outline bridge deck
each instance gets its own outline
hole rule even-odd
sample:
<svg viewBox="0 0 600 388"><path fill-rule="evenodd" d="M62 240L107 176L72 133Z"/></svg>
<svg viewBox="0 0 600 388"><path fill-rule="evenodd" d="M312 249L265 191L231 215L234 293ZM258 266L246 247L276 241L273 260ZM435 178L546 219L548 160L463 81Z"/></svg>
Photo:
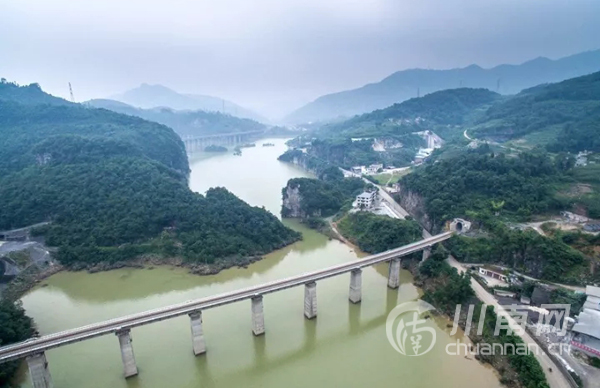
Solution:
<svg viewBox="0 0 600 388"><path fill-rule="evenodd" d="M125 328L130 328L164 320L188 314L196 311L236 302L258 295L262 295L278 291L350 272L354 269L369 266L413 253L448 239L452 236L454 232L446 232L408 245L381 253L369 256L363 259L330 267L320 270L291 277L243 289L165 307L68 330L0 348L0 363L21 358L72 343L112 333Z"/></svg>

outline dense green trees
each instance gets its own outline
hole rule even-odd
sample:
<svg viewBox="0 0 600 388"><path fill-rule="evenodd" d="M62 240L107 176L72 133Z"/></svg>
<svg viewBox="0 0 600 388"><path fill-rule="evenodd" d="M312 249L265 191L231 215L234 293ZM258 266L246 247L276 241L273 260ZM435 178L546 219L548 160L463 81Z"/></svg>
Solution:
<svg viewBox="0 0 600 388"><path fill-rule="evenodd" d="M25 315L24 311L20 306L16 305L11 302L5 300L0 302L0 346L5 346L14 343L24 341L36 333L31 319ZM9 387L9 382L19 365L18 361L11 362L0 364L0 387Z"/></svg>
<svg viewBox="0 0 600 388"><path fill-rule="evenodd" d="M370 253L377 253L402 246L416 241L422 238L422 232L418 223L413 220L401 220L366 212L356 212L349 214L338 223L338 227L340 231L344 236L358 245L361 250Z"/></svg>
<svg viewBox="0 0 600 388"><path fill-rule="evenodd" d="M421 195L425 200L427 214L438 224L455 217L464 217L468 211L497 211L494 206L503 202L502 212L522 218L560 208L561 204L555 197L553 184L560 182L560 172L556 164L545 153L524 153L514 157L509 157L504 154L494 154L485 146L477 150L462 152L451 158L443 158L402 178L401 183L405 188Z"/></svg>
<svg viewBox="0 0 600 388"><path fill-rule="evenodd" d="M587 268L587 261L583 254L569 246L559 239L545 237L532 230L523 231L510 229L502 225L498 224L490 230L489 237L481 238L455 237L448 242L448 246L457 260L465 262L476 263L488 262L507 266L534 277L554 282L578 284L583 282L583 275Z"/></svg>
<svg viewBox="0 0 600 388"><path fill-rule="evenodd" d="M403 144L403 147L392 148L385 152L378 152L373 149L373 139L360 140L354 141L352 139L344 137L338 137L319 139L313 140L308 150L309 155L330 164L348 169L353 166L360 165L367 165L379 163L390 166L403 166L409 164L413 160L416 153L416 149L426 145L424 140L417 135L411 134L406 134L401 136L397 136L386 138L391 141L397 141Z"/></svg>
<svg viewBox="0 0 600 388"><path fill-rule="evenodd" d="M324 127L325 131L343 134L354 137L363 136L382 136L381 129L385 134L398 133L408 133L412 131L424 130L436 124L449 125L456 125L463 124L468 117L476 110L487 106L500 99L500 95L485 89L458 88L439 91L424 96L420 98L413 98L403 102L395 104L387 108L360 115L344 122L332 124ZM377 133L370 131L371 127L379 129ZM427 124L423 128L418 125L423 122Z"/></svg>
<svg viewBox="0 0 600 388"><path fill-rule="evenodd" d="M559 128L559 137L548 145L549 150L554 152L563 151L576 152L585 150L600 151L600 83L600 72L585 76L571 79L556 84L542 85L526 90L514 97L493 105L479 121L472 132L478 137L487 137L499 140L507 140L524 136L530 133L555 128Z"/></svg>
<svg viewBox="0 0 600 388"><path fill-rule="evenodd" d="M423 300L427 301L448 315L454 314L456 305L468 303L474 294L470 284L470 277L467 273L460 274L445 261L449 253L441 245L437 245L428 260L423 263L419 268L419 278L425 281L425 292L423 296Z"/></svg>
<svg viewBox="0 0 600 388"><path fill-rule="evenodd" d="M223 188L210 189L205 196L191 192L187 186L188 163L182 142L172 130L162 125L100 109L90 109L73 104L53 103L52 98L41 98L38 94L44 95L39 88L20 88L13 84L3 84L0 88L0 163L0 229L9 229L44 221L53 221L43 231L49 244L59 247L58 258L63 264L110 262L125 260L147 253L155 253L170 256L179 255L191 260L210 262L232 256L251 256L264 254L298 239L299 234L285 227L274 216L263 209L249 206ZM26 97L27 105L9 100L14 95L19 96L19 102ZM47 105L33 105L43 99Z"/></svg>
<svg viewBox="0 0 600 388"><path fill-rule="evenodd" d="M352 202L355 195L361 192L366 185L360 178L343 178L339 179L339 175L331 173L334 170L324 170L325 172L321 175L323 179L299 178L290 179L282 192L284 203L282 207L282 217L290 217L295 214L302 218L315 217L327 217L336 214L346 202ZM299 208L295 209L285 205L289 198L288 191L293 192L297 191L299 195Z"/></svg>

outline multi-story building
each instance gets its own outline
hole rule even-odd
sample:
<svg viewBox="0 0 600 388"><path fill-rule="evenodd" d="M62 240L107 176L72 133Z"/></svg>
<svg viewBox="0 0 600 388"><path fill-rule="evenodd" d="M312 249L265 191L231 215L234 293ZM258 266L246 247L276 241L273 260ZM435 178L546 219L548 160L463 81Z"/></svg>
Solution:
<svg viewBox="0 0 600 388"><path fill-rule="evenodd" d="M375 190L370 192L364 192L359 195L356 197L356 201L357 207L361 208L365 208L367 209L372 207L376 197L377 192L376 194Z"/></svg>

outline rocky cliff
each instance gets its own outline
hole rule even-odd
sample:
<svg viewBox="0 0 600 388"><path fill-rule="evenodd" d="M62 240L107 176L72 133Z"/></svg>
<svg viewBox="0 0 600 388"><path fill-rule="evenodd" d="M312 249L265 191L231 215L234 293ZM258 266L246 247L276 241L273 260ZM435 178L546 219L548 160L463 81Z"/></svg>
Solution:
<svg viewBox="0 0 600 388"><path fill-rule="evenodd" d="M282 209L281 213L282 217L291 218L306 218L306 213L302 209L301 203L302 199L299 186L292 186L288 181L288 184L282 191L283 198Z"/></svg>
<svg viewBox="0 0 600 388"><path fill-rule="evenodd" d="M279 161L290 163L295 165L313 174L318 175L325 169L330 166L330 165L314 157L309 155L298 149L294 149L287 151L278 158Z"/></svg>
<svg viewBox="0 0 600 388"><path fill-rule="evenodd" d="M417 193L410 190L403 185L399 185L399 191L394 195L394 199L416 220L427 230L432 233L439 231L439 226L435 226L435 220L432 220L426 212L425 199Z"/></svg>

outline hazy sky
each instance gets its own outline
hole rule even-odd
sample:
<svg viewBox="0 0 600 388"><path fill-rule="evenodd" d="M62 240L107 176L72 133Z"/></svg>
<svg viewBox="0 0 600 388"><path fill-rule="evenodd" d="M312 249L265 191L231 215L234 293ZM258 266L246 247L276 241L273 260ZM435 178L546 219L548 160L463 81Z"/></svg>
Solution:
<svg viewBox="0 0 600 388"><path fill-rule="evenodd" d="M270 116L279 116L323 94L358 87L381 79L395 71L413 67L434 68L462 67L474 63L487 67L502 63L517 63L540 56L555 58L600 47L600 0L235 0L0 0L0 76L21 83L39 82L49 93L66 97L70 80L77 101L113 95L143 83L159 83L182 92L212 95L226 98Z"/></svg>

